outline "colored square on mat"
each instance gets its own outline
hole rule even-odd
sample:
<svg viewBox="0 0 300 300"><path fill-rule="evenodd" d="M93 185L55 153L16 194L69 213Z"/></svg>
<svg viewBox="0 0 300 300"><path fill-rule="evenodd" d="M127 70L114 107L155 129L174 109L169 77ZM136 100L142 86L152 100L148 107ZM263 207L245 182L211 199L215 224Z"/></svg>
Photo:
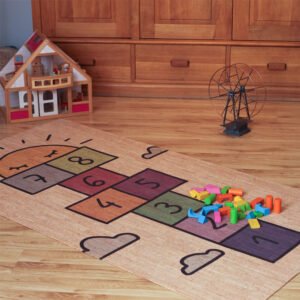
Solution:
<svg viewBox="0 0 300 300"><path fill-rule="evenodd" d="M136 174L124 181L114 186L115 189L137 196L146 200L151 200L164 193L186 182L185 180L176 177L157 171L150 169L146 169L141 172Z"/></svg>
<svg viewBox="0 0 300 300"><path fill-rule="evenodd" d="M38 166L29 170L17 174L4 180L3 182L17 189L21 190L30 194L34 194L38 193L63 181L73 176L72 174L55 168L44 164L39 166Z"/></svg>
<svg viewBox="0 0 300 300"><path fill-rule="evenodd" d="M222 244L236 250L265 260L270 262L274 262L283 256L299 244L300 240L300 233L286 228L269 223L259 220L261 227L258 229L253 230L248 226L243 229L235 234L227 238Z"/></svg>
<svg viewBox="0 0 300 300"><path fill-rule="evenodd" d="M222 217L221 223L216 224L214 221L214 216L211 212L208 216L208 222L204 224L199 223L196 218L187 218L181 222L176 225L175 227L184 231L192 234L218 243L247 225L247 222L244 220L239 221L237 224L230 224L229 219L227 216Z"/></svg>
<svg viewBox="0 0 300 300"><path fill-rule="evenodd" d="M87 147L83 147L48 163L50 165L69 172L76 174L78 174L93 168L97 166L102 165L108 162L117 158L118 157L112 155L91 149Z"/></svg>
<svg viewBox="0 0 300 300"><path fill-rule="evenodd" d="M61 183L62 186L66 187L84 194L91 195L98 193L107 188L127 178L125 176L117 173L98 167L92 169L80 174L73 177Z"/></svg>
<svg viewBox="0 0 300 300"><path fill-rule="evenodd" d="M72 211L93 219L104 223L108 223L126 214L141 205L145 203L145 201L141 199L118 191L113 189L109 189L102 192L91 197L78 202L73 204L66 208Z"/></svg>
<svg viewBox="0 0 300 300"><path fill-rule="evenodd" d="M186 217L188 209L191 208L194 210L199 210L204 204L201 202L179 194L172 192L168 192L147 203L134 211L134 212L138 214L160 222L166 224L172 225L178 222Z"/></svg>

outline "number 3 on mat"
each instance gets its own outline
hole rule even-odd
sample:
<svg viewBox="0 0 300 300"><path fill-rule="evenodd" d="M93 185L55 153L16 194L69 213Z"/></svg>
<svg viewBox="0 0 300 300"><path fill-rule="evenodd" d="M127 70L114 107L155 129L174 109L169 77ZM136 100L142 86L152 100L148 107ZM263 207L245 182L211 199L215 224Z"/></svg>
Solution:
<svg viewBox="0 0 300 300"><path fill-rule="evenodd" d="M165 202L159 202L154 205L157 209L160 206L165 208L169 210L169 214L176 214L182 211L182 207L178 205L172 205Z"/></svg>

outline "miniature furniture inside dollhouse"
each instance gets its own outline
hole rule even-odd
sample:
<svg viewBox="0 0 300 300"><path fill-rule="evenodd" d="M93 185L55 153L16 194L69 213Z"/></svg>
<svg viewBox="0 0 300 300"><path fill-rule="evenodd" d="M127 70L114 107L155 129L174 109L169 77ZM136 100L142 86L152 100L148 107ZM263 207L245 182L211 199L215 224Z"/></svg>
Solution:
<svg viewBox="0 0 300 300"><path fill-rule="evenodd" d="M76 113L90 112L92 108L92 96L91 79L80 66L69 57L49 40L44 38L37 33L34 33L8 64L0 71L0 97L2 92L6 102L1 104L5 109L6 116L8 121L22 121L45 117L54 117Z"/></svg>

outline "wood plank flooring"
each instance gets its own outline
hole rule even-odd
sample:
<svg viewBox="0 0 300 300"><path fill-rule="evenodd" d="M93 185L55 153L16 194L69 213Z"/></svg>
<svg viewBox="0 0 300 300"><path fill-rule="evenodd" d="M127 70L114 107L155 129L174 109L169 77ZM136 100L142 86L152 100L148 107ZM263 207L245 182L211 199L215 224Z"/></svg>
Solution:
<svg viewBox="0 0 300 300"><path fill-rule="evenodd" d="M264 110L250 125L252 132L241 138L231 138L221 134L220 121L209 101L160 99L102 98L95 98L95 112L88 116L73 117L70 120L151 144L158 145L185 154L235 169L276 182L300 188L300 103L285 103L273 102L267 103ZM102 262L88 257L44 236L4 218L0 218L0 299L133 299L183 299L182 297L155 284ZM300 291L300 277L299 275L274 295L270 299L299 299ZM40 122L6 125L1 118L0 125L0 139L40 124Z"/></svg>

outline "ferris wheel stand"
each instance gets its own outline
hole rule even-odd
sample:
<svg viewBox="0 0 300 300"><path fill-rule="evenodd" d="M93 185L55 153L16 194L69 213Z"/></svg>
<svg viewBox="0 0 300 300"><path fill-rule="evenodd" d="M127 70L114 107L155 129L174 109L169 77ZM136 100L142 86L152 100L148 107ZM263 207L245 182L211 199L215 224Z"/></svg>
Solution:
<svg viewBox="0 0 300 300"><path fill-rule="evenodd" d="M243 118L240 118L224 125L225 129L224 132L226 135L233 136L241 136L246 134L250 132L251 131L249 127L248 126L249 121L248 120Z"/></svg>

